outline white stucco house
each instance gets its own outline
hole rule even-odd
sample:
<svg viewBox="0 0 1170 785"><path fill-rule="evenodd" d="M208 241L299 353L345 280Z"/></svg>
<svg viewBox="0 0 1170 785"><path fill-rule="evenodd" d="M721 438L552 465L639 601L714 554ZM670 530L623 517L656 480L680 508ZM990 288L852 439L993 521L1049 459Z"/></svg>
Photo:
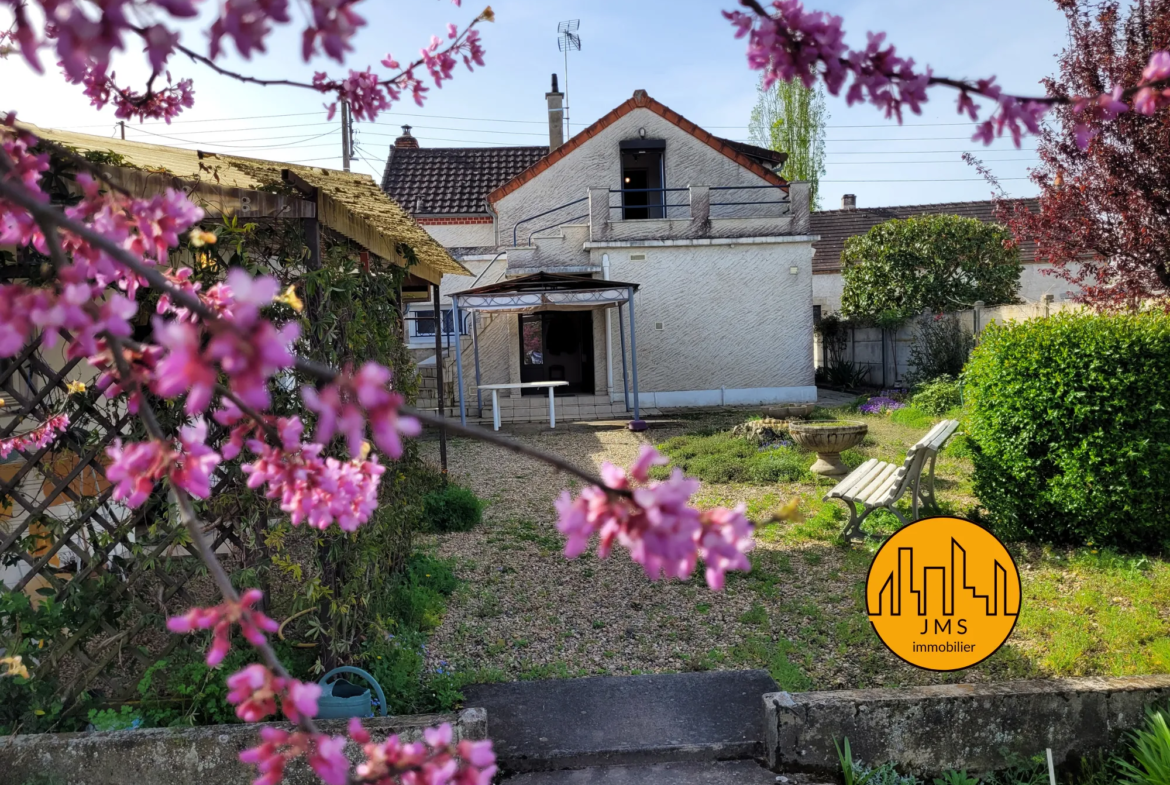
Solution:
<svg viewBox="0 0 1170 785"><path fill-rule="evenodd" d="M381 186L474 275L444 277L441 288L444 328L453 332L452 295L459 295L463 380L470 407L477 410L476 372L482 385L557 380L569 383L558 391L565 416L625 415L627 394L632 393L635 340L638 396L646 411L669 407L814 402L813 333L813 247L807 185L780 178L784 155L711 135L641 90L562 144L561 101L554 79L553 91L546 95L550 114L550 146L495 148L422 148L407 127L391 148ZM409 305L411 342L434 351L434 307L423 293ZM544 390L511 390L501 404L519 422L530 409L535 420Z"/></svg>

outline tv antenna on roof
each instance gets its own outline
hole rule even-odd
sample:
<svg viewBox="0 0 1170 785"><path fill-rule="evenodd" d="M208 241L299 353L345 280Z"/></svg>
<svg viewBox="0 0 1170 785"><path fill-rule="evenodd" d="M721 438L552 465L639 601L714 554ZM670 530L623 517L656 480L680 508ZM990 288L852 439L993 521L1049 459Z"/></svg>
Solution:
<svg viewBox="0 0 1170 785"><path fill-rule="evenodd" d="M569 96L568 54L572 50L581 51L581 40L576 31L579 29L580 19L563 21L558 24L558 49L565 54L565 94L564 115L566 139L572 136L569 127Z"/></svg>

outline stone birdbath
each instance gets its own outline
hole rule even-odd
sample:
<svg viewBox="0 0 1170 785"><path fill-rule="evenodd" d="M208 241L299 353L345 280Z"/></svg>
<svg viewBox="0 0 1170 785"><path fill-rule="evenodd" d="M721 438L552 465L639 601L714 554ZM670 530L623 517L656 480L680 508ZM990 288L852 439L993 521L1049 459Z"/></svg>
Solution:
<svg viewBox="0 0 1170 785"><path fill-rule="evenodd" d="M862 422L854 421L794 421L789 423L789 433L792 439L801 446L817 453L818 459L811 468L812 472L825 476L842 476L848 473L848 469L840 459L841 452L857 445L863 440L868 431L868 425Z"/></svg>

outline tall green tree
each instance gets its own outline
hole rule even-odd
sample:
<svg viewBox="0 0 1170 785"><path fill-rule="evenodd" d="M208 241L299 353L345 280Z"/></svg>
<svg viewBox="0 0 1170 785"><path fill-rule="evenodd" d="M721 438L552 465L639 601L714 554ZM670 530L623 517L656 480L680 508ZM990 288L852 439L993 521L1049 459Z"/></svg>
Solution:
<svg viewBox="0 0 1170 785"><path fill-rule="evenodd" d="M798 79L788 83L781 81L766 90L760 87L757 101L749 121L749 137L753 144L789 155L782 172L786 179L810 182L810 204L814 210L819 209L819 179L825 172L825 130L828 117L823 90L820 86L807 89Z"/></svg>

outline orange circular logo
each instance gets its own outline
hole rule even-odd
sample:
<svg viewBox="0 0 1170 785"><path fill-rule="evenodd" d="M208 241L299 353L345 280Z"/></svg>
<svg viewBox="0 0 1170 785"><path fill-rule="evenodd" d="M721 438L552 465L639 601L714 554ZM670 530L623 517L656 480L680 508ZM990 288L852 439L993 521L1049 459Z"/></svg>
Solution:
<svg viewBox="0 0 1170 785"><path fill-rule="evenodd" d="M1021 583L1014 561L1000 540L981 526L959 518L935 517L908 524L891 536L878 551L869 569L866 587L866 612L881 641L899 658L917 667L937 671L952 671L970 667L992 655L1006 640L1017 622L1021 601Z"/></svg>

